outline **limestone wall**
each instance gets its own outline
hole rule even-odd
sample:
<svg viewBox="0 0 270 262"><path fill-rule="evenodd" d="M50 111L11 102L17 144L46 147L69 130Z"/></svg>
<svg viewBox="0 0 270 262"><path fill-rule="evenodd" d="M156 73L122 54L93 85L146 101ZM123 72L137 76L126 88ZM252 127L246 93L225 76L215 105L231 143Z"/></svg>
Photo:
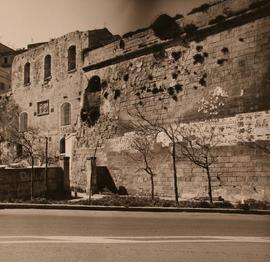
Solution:
<svg viewBox="0 0 270 262"><path fill-rule="evenodd" d="M269 42L270 18L266 17L253 22L211 35L198 42L193 41L189 43L189 47L185 47L179 43L172 47L160 51L95 70L86 73L88 78L97 75L106 83L107 87L102 90L103 99L102 106L103 112L111 115L118 114L118 111L130 110L134 104L141 104L150 116L158 110L160 114L172 117L183 115L194 119L203 117L198 114L199 103L203 97L207 100L210 92L219 87L227 94L226 103L219 115L225 116L234 115L240 113L270 109L266 98L269 94L269 84L268 79L270 50L268 46ZM121 94L115 99L115 90L119 90ZM182 56L177 59L177 55Z"/></svg>
<svg viewBox="0 0 270 262"><path fill-rule="evenodd" d="M249 134L257 134L254 140L261 139L261 142L270 149L269 136L270 116L268 111L266 112L241 114L234 117L220 119L216 124L218 132L217 138L220 143L214 151L213 151L218 160L210 167L213 189L213 195L216 197L221 196L226 199L233 201L242 201L240 200L251 198L269 201L270 185L270 168L269 155L252 143L243 143L249 139ZM148 174L143 171L144 165L141 161L135 159L141 159L132 146L132 139L134 135L127 132L124 136L108 140L104 148L100 149L106 152L106 157L99 155L98 162L103 165L106 164L111 172L118 186L125 186L131 194L135 194L150 195L150 178ZM174 197L173 184L172 161L170 153L170 142L166 136L164 139L158 137L153 152L151 166L156 174L155 178L156 194L161 196ZM190 198L207 196L207 177L204 169L197 166L188 161L181 156L181 149L179 148L177 153L180 157L177 163L178 177L178 184L181 194L181 198ZM248 128L241 125L245 119Z"/></svg>
<svg viewBox="0 0 270 262"><path fill-rule="evenodd" d="M10 92L11 84L11 74L10 69L7 69L0 66L0 95L6 94L9 90Z"/></svg>
<svg viewBox="0 0 270 262"><path fill-rule="evenodd" d="M51 41L16 56L13 63L12 72L12 87L15 101L19 106L22 112L27 112L28 116L29 126L37 127L43 132L50 137L49 149L59 151L59 139L66 133L71 133L77 120L80 110L80 98L83 78L81 70L82 64L82 50L88 47L88 33L77 31ZM71 103L71 125L64 127L60 127L60 107L65 102ZM68 48L74 44L76 47L76 70L68 72ZM44 59L46 55L51 55L51 73L52 77L48 80L44 80ZM49 100L49 113L46 115L38 116L37 111L37 102ZM28 61L30 64L30 84L24 86L24 66Z"/></svg>
<svg viewBox="0 0 270 262"><path fill-rule="evenodd" d="M31 194L31 168L23 168L19 169L0 169L0 200L21 199L29 199ZM63 172L61 168L57 168L50 167L48 170L48 192L52 194L56 194L60 195L64 193L64 177ZM45 168L34 168L33 185L33 193L34 197L42 196L46 192L45 181Z"/></svg>
<svg viewBox="0 0 270 262"><path fill-rule="evenodd" d="M99 93L101 114L95 126L89 127L81 123L77 127L77 136L73 155L72 182L82 189L86 187L86 158L93 155L97 146L97 163L108 167L117 185L124 185L130 193L149 194L148 177L138 171L138 163L132 163L128 156L131 152L126 146L121 125L131 120L131 116L135 108L139 108L147 119L154 120L159 117L161 121L169 123L180 118L185 122L198 122L213 118L218 118L218 126L223 142L219 145L220 161L213 167L214 195L233 200L240 200L244 198L270 199L269 188L269 156L253 147L239 145L246 139L269 141L269 96L270 18L264 11L269 10L269 5L264 1L261 9L249 0L237 1L229 0L210 7L207 11L195 13L176 22L183 27L191 22L198 27L197 32L189 34L185 31L181 37L172 40L162 40L156 37L151 28L124 38L109 45L89 52L84 61L85 76L89 79L94 76L100 77L102 89ZM202 170L193 166L187 162L179 161L179 184L183 198L206 195L206 177ZM158 146L158 156L164 160L155 162L158 173L155 181L158 195L173 196L171 166L168 156L168 147ZM213 94L219 96L222 101L217 108L212 99ZM201 109L205 102L209 106L207 111ZM221 14L223 18L216 19Z"/></svg>

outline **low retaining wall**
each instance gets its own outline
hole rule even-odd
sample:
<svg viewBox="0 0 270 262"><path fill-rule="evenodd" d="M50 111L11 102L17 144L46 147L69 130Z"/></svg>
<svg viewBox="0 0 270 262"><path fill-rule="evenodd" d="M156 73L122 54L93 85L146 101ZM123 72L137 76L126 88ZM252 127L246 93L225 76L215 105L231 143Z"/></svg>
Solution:
<svg viewBox="0 0 270 262"><path fill-rule="evenodd" d="M0 169L0 200L19 199L25 199L30 198L31 194L31 168L18 168L14 169ZM35 167L33 177L33 196L35 197L44 195L46 193L56 195L60 195L65 192L64 181L64 172L62 168L58 167L48 167L47 188L47 192L46 192L45 173L45 168L39 168Z"/></svg>
<svg viewBox="0 0 270 262"><path fill-rule="evenodd" d="M230 146L224 146L217 148L218 152L218 161L210 167L212 182L213 197L221 197L227 200L235 202L252 198L258 200L270 201L270 166L269 155L264 153L260 150L247 145L234 145ZM121 186L125 187L130 195L138 194L142 196L150 195L151 191L150 176L143 171L143 163L133 160L138 158L127 149L119 150L115 148L122 143L118 140L109 140L106 147L98 149L96 156L98 166L102 165L107 167L117 188ZM177 163L178 188L181 199L189 199L194 198L207 197L207 177L205 171L201 168L193 164L189 161L181 159ZM154 178L155 192L155 196L174 198L174 184L172 172L172 164L168 149L167 147L163 147L159 144L156 148L153 154L152 165L156 174ZM73 164L82 164L81 169L71 175L71 184L78 186L82 189L86 189L88 184L87 177L91 173L87 169L87 156L93 155L93 150L82 149L76 151L82 161Z"/></svg>
<svg viewBox="0 0 270 262"><path fill-rule="evenodd" d="M252 198L258 200L270 201L270 168L269 155L264 154L260 151L246 146L236 145L232 146L218 147L218 159L217 163L211 166L212 188L214 197L221 197L234 202ZM150 195L150 177L142 170L143 164L132 160L129 152L112 152L112 150L108 150L107 157L107 165L117 186L125 186L130 194ZM177 161L178 181L179 192L182 199L188 199L196 197L207 197L207 176L204 170L188 161ZM154 178L155 190L156 196L174 197L174 184L172 172L172 165L170 157L166 148L160 148L153 166L157 175Z"/></svg>

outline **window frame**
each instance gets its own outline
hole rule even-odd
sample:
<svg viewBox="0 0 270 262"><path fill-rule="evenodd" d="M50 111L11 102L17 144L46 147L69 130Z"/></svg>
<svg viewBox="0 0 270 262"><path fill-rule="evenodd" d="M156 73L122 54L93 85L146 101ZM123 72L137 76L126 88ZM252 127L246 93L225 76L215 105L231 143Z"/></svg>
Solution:
<svg viewBox="0 0 270 262"><path fill-rule="evenodd" d="M26 132L28 129L28 112L24 111L20 113L19 116L19 132ZM23 119L23 122L22 120L22 116L24 115L27 117Z"/></svg>
<svg viewBox="0 0 270 262"><path fill-rule="evenodd" d="M45 100L37 102L37 116L40 116L49 115L50 109L50 105L49 100ZM39 105L42 104L46 104L47 102L48 106L48 111L46 112L41 113L39 109Z"/></svg>
<svg viewBox="0 0 270 262"><path fill-rule="evenodd" d="M44 58L44 81L47 81L51 79L52 77L52 56L49 54L47 54ZM49 72L49 73L46 72L50 71ZM47 60L48 59L50 60Z"/></svg>
<svg viewBox="0 0 270 262"><path fill-rule="evenodd" d="M61 104L60 109L60 127L66 127L71 125L72 121L72 104L69 102L65 102ZM65 116L64 106L66 105L69 105L69 112L68 119L68 123L65 121L67 117L68 116Z"/></svg>
<svg viewBox="0 0 270 262"><path fill-rule="evenodd" d="M77 60L76 62L77 56L77 50L76 45L71 45L68 49L68 60L67 58L68 66L68 72L70 73L76 71L77 65Z"/></svg>
<svg viewBox="0 0 270 262"><path fill-rule="evenodd" d="M31 66L30 62L26 62L24 66L24 73L23 77L24 75L23 81L25 86L30 85L31 83Z"/></svg>

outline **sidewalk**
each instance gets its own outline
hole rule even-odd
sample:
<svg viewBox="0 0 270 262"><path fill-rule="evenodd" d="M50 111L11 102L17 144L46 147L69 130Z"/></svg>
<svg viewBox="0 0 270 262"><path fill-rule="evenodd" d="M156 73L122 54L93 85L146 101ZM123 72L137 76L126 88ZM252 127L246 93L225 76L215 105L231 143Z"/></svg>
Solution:
<svg viewBox="0 0 270 262"><path fill-rule="evenodd" d="M184 208L178 207L180 208L172 207L135 207L113 206L101 206L89 205L67 204L39 204L17 203L0 203L0 209L51 209L68 210L72 210L107 211L117 211L140 212L188 212L211 213L215 213L238 214L247 214L266 215L270 215L270 210L249 210L237 209L215 208Z"/></svg>

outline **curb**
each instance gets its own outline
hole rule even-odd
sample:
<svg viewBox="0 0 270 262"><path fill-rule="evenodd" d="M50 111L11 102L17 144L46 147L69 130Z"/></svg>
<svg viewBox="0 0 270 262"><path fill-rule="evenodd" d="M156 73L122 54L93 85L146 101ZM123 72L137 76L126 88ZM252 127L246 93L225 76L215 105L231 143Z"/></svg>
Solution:
<svg viewBox="0 0 270 262"><path fill-rule="evenodd" d="M174 213L187 212L210 213L215 213L238 214L247 214L266 215L270 215L270 210L249 210L235 209L213 208L191 208L159 207L135 207L113 206L104 206L82 205L77 205L55 204L36 204L14 203L0 203L0 209L49 209L56 210L54 209L63 210L81 210L104 211L116 211L139 212L169 212Z"/></svg>

